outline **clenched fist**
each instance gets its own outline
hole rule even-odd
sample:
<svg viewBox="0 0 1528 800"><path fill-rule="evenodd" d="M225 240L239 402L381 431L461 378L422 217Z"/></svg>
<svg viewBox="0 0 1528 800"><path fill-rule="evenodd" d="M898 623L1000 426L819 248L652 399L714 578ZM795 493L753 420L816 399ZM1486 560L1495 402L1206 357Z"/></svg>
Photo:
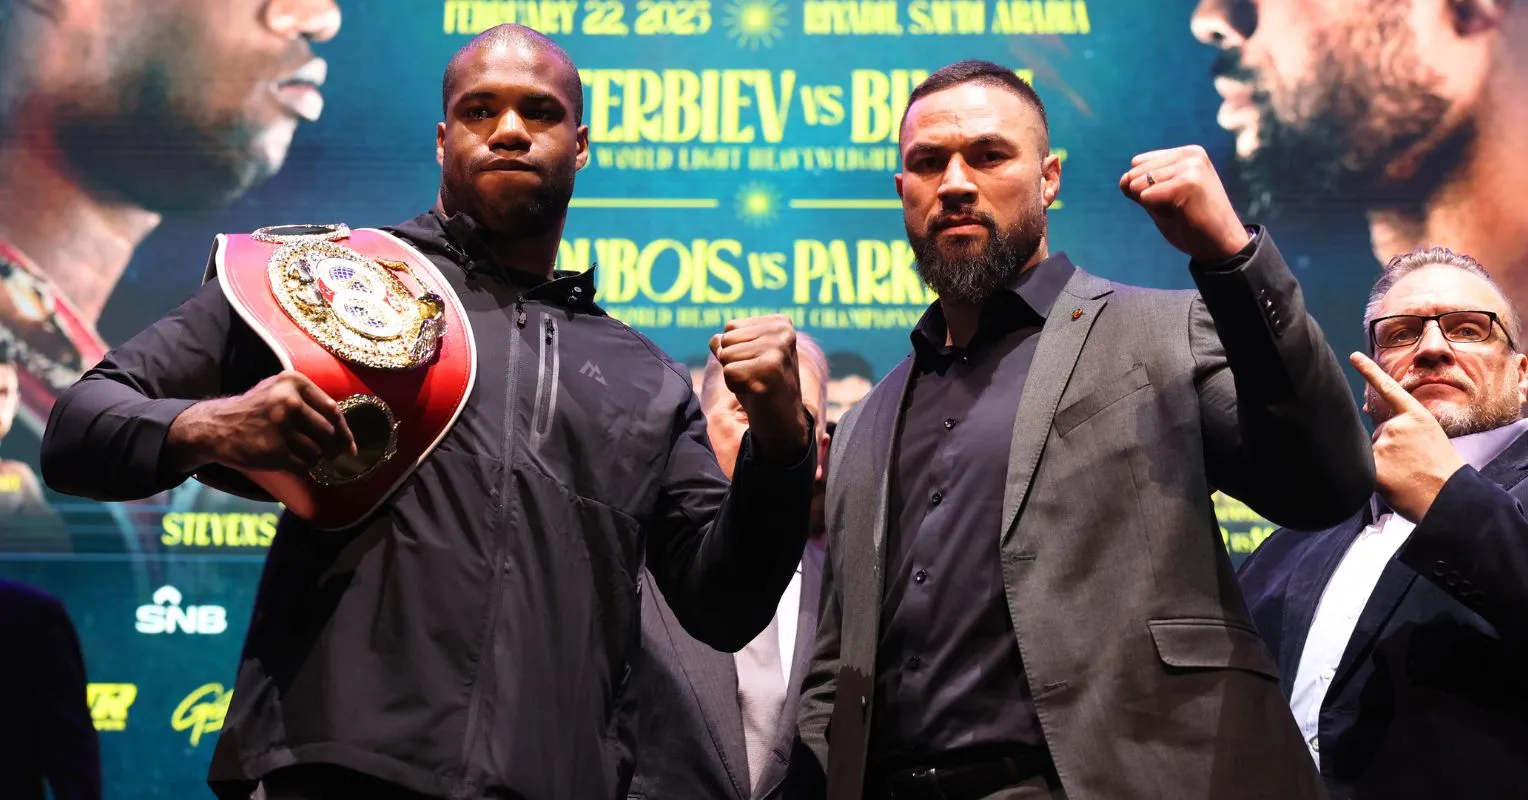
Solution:
<svg viewBox="0 0 1528 800"><path fill-rule="evenodd" d="M304 473L326 460L356 453L354 438L335 401L303 374L287 370L260 382L242 395L199 402L183 411L172 424L166 442L172 460L182 469L195 469L213 463L244 471L284 470Z"/></svg>
<svg viewBox="0 0 1528 800"><path fill-rule="evenodd" d="M1142 153L1132 160L1132 168L1121 178L1120 187L1124 194L1144 208L1166 240L1176 248L1195 259L1210 261L1225 261L1236 255L1250 241L1250 235L1236 213L1227 194L1204 149L1195 145Z"/></svg>
<svg viewBox="0 0 1528 800"><path fill-rule="evenodd" d="M794 326L784 314L729 321L722 332L712 337L710 344L713 353L722 367L727 388L734 393L747 416L754 445L763 457L770 460L793 461L802 457L811 440L800 390Z"/></svg>

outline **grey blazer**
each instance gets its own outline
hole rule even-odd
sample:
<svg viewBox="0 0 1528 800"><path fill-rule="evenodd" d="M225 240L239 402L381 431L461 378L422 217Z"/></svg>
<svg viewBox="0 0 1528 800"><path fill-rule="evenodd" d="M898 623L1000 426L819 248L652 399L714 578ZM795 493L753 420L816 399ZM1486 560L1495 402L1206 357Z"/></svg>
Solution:
<svg viewBox="0 0 1528 800"><path fill-rule="evenodd" d="M791 760L793 749L811 762L811 755L801 748L793 748L797 738L795 709L799 706L799 688L811 660L818 619L823 553L819 547L809 543L802 559L800 607L786 700L774 737L773 753L755 791L750 793L742 718L737 696L737 674L733 654L717 651L686 634L649 575L642 573L642 655L632 672L629 690L639 723L633 749L637 763L627 798L634 800L791 800L802 795L792 789Z"/></svg>
<svg viewBox="0 0 1528 800"><path fill-rule="evenodd" d="M1271 520L1305 530L1333 525L1361 508L1373 488L1374 468L1368 440L1338 361L1304 306L1299 286L1264 230L1249 259L1219 268L1190 267L1200 292L1169 292L1118 285L1077 270L1048 316L1015 416L1001 528L992 532L993 558L999 559L1014 630L1045 737L1068 798L1287 799L1324 796L1279 687L1277 668L1248 616L1213 514L1211 492L1220 488ZM863 782L880 624L888 472L911 361L908 357L841 421L835 434L827 498L829 543L817 650L802 693L801 736L826 768L830 799L859 798Z"/></svg>

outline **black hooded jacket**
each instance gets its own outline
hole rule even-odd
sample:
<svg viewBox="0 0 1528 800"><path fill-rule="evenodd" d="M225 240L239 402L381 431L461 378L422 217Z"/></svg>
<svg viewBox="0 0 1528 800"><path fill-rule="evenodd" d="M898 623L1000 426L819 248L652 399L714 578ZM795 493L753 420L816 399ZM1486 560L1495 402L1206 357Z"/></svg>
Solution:
<svg viewBox="0 0 1528 800"><path fill-rule="evenodd" d="M594 273L564 273L543 282L495 269L471 218L428 213L389 230L414 245L438 267L459 297L473 327L480 364L468 404L438 447L377 513L348 532L323 532L286 513L270 548L229 711L211 766L211 782L224 797L247 797L254 779L292 763L335 763L440 798L609 799L618 789L633 722L619 711L639 632L640 568L648 567L686 629L715 648L735 652L765 628L798 562L807 533L815 448L793 465L765 463L744 443L731 487L716 462L688 374L647 339L596 307ZM149 496L188 479L165 468L159 455L172 420L194 400L240 393L280 369L272 354L210 281L185 303L107 356L57 401L43 446L43 476L56 490L109 501ZM253 487L230 470L201 473L223 485Z"/></svg>

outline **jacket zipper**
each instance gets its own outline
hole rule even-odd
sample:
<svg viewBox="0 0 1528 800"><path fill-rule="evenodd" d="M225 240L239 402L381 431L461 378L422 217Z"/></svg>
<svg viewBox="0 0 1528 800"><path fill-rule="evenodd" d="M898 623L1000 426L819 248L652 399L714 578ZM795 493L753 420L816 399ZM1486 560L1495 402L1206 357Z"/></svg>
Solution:
<svg viewBox="0 0 1528 800"><path fill-rule="evenodd" d="M547 435L555 412L555 402L559 380L560 360L557 346L555 340L556 327L551 313L543 313L544 332L540 345L540 355L537 378L537 398L533 413L532 430L538 439Z"/></svg>
<svg viewBox="0 0 1528 800"><path fill-rule="evenodd" d="M505 559L502 543L506 536L514 479L513 468L515 417L519 365L520 335L512 334L509 338L508 366L505 379L504 450L499 496L499 521L493 532L499 545L493 552L494 569L489 590L489 605L483 634L480 638L478 668L473 680L469 702L456 789L451 797L465 797L477 791L477 780L468 774L475 743L479 736L480 715L485 675L494 675L496 668L493 658L497 621L502 603L502 585L511 566ZM519 314L518 327L525 327L523 302L517 300L516 305Z"/></svg>

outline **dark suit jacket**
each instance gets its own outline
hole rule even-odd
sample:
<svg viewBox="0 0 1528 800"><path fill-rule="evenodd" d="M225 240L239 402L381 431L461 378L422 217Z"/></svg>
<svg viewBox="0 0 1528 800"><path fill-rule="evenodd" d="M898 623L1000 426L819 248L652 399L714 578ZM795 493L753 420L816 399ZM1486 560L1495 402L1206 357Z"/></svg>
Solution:
<svg viewBox="0 0 1528 800"><path fill-rule="evenodd" d="M1318 728L1321 773L1336 798L1528 798L1528 521L1521 505L1528 495L1528 436L1522 436L1481 472L1465 466L1448 481L1428 513L1383 572L1360 617L1323 702ZM1257 626L1278 657L1285 696L1289 696L1319 599L1343 555L1371 518L1367 510L1335 527L1306 536L1282 529L1267 539L1243 566L1239 577Z"/></svg>
<svg viewBox="0 0 1528 800"><path fill-rule="evenodd" d="M1001 528L990 532L1026 674L1043 732L1065 791L1072 800L1131 798L1296 800L1324 793L1278 685L1274 662L1247 614L1211 505L1214 486L1283 524L1332 525L1357 511L1373 491L1373 457L1339 362L1304 308L1298 285L1264 231L1245 262L1190 268L1200 293L1139 290L1076 271L1049 314L1015 412ZM826 508L829 536L817 654L803 690L801 736L828 769L828 792L834 799L859 797L873 702L883 572L888 470L911 362L908 358L842 419L835 432Z"/></svg>
<svg viewBox="0 0 1528 800"><path fill-rule="evenodd" d="M803 797L816 766L791 757L797 740L796 718L801 680L810 662L817 626L823 553L819 546L808 544L802 560L800 606L787 696L775 733L773 754L755 791L750 793L742 717L737 698L737 675L733 654L717 651L687 635L650 577L644 573L642 618L643 654L634 666L629 690L639 723L635 743L636 771L627 797L645 800L786 800ZM812 767L804 775L791 764Z"/></svg>
<svg viewBox="0 0 1528 800"><path fill-rule="evenodd" d="M53 597L21 584L0 581L0 797L9 800L43 800L45 781L57 800L99 800L101 796L101 771L97 736L87 704L85 669L76 632L62 604Z"/></svg>

